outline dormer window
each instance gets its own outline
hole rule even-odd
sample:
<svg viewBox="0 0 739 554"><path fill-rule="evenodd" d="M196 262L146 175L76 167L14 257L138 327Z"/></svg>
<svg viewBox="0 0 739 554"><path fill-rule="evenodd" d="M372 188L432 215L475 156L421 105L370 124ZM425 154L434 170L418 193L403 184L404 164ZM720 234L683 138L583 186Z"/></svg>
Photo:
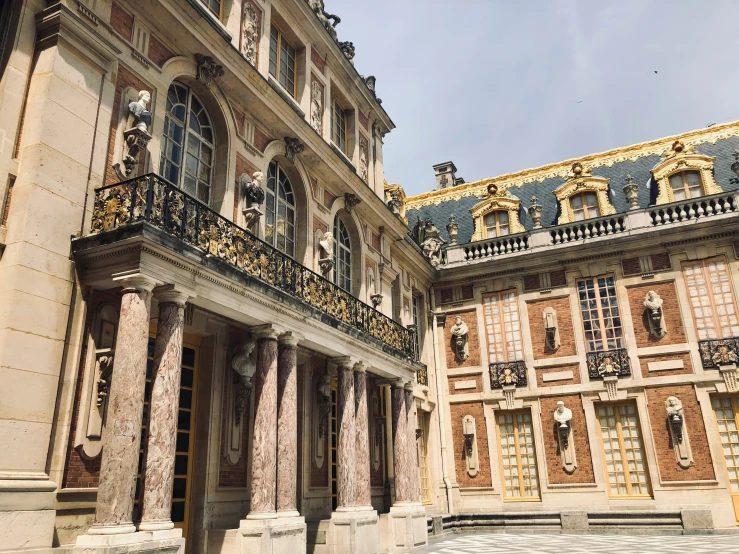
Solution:
<svg viewBox="0 0 739 554"><path fill-rule="evenodd" d="M673 201L679 201L703 196L703 185L700 173L699 171L683 171L669 176L669 181L672 191Z"/></svg>
<svg viewBox="0 0 739 554"><path fill-rule="evenodd" d="M495 211L485 215L486 238L492 238L504 236L510 234L509 217L508 211Z"/></svg>
<svg viewBox="0 0 739 554"><path fill-rule="evenodd" d="M295 99L296 93L295 87L296 73L295 65L296 55L296 50L284 36L277 26L272 25L270 36L270 57L269 72L290 95Z"/></svg>
<svg viewBox="0 0 739 554"><path fill-rule="evenodd" d="M570 197L570 204L572 209L574 221L579 221L600 216L597 193L593 192L581 192Z"/></svg>

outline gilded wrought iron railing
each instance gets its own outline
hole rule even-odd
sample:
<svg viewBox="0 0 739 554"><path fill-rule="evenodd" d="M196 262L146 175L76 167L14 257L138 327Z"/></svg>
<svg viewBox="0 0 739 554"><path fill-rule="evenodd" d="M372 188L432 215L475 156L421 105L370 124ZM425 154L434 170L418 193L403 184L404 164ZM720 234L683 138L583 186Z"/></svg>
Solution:
<svg viewBox="0 0 739 554"><path fill-rule="evenodd" d="M732 338L708 340L699 341L699 352L702 364L705 369L717 369L721 366L735 364L739 364L739 337L732 337Z"/></svg>
<svg viewBox="0 0 739 554"><path fill-rule="evenodd" d="M508 386L525 387L527 384L527 369L524 361L512 361L514 362L492 363L489 366L491 388L498 389Z"/></svg>
<svg viewBox="0 0 739 554"><path fill-rule="evenodd" d="M424 367L417 369L416 373L417 383L424 386L428 386L428 370L426 366L422 366Z"/></svg>
<svg viewBox="0 0 739 554"><path fill-rule="evenodd" d="M414 333L407 329L339 287L215 212L178 188L156 175L149 174L134 179L105 187L96 190L92 224L92 234L120 228L140 222L146 222L181 240L185 243L221 260L268 285L299 299L326 314L383 342L407 359L414 360Z"/></svg>
<svg viewBox="0 0 739 554"><path fill-rule="evenodd" d="M591 352L586 353L586 363L590 380L597 379L601 379L608 376L631 376L630 358L626 349L612 349L614 350Z"/></svg>

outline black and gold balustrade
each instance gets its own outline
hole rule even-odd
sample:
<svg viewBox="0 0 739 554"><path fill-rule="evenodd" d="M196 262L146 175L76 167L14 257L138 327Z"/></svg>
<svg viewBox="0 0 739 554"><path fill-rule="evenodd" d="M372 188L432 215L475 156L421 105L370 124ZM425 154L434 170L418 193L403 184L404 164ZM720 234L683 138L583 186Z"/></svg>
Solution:
<svg viewBox="0 0 739 554"><path fill-rule="evenodd" d="M225 218L157 175L149 174L96 190L91 232L95 234L122 228L143 222L158 228L183 242L225 262L266 284L292 296L336 319L383 342L405 359L414 360L414 333L407 329L339 287Z"/></svg>
<svg viewBox="0 0 739 554"><path fill-rule="evenodd" d="M590 380L600 379L610 376L631 376L631 371L630 358L626 349L611 349L613 350L590 352L586 353L586 363Z"/></svg>
<svg viewBox="0 0 739 554"><path fill-rule="evenodd" d="M730 338L699 341L699 352L702 364L705 369L718 369L722 366L735 364L739 365L739 337L732 337Z"/></svg>
<svg viewBox="0 0 739 554"><path fill-rule="evenodd" d="M496 389L501 389L508 386L524 387L527 386L527 369L524 361L511 361L513 362L493 363L489 365L491 388Z"/></svg>

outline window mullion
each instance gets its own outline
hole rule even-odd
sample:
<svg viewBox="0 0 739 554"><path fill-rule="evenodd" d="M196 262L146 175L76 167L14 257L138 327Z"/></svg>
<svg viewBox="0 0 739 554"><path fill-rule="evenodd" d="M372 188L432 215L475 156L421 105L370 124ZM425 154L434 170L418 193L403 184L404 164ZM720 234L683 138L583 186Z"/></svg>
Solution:
<svg viewBox="0 0 739 554"><path fill-rule="evenodd" d="M619 441L619 448L621 452L622 464L622 469L625 481L628 496L632 496L633 492L630 473L628 466L628 461L623 432L623 425L621 419L621 411L619 410L619 406L614 406L614 413L616 417L618 439Z"/></svg>
<svg viewBox="0 0 739 554"><path fill-rule="evenodd" d="M516 454L516 460L518 472L517 478L519 491L521 498L525 497L524 481L523 476L523 469L521 461L520 441L517 414L513 413L512 416L512 420L514 432L514 442Z"/></svg>
<svg viewBox="0 0 739 554"><path fill-rule="evenodd" d="M601 333L600 343L601 341L601 347L603 351L607 350L606 329L604 317L603 315L602 300L600 293L600 290L597 279L594 279L594 289L596 297L598 318L599 318L599 324Z"/></svg>

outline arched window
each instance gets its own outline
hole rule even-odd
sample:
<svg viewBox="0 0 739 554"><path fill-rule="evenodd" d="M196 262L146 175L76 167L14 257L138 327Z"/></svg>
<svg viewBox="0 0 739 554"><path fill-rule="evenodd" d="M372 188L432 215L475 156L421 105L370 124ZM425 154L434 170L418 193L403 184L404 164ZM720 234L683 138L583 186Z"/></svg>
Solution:
<svg viewBox="0 0 739 554"><path fill-rule="evenodd" d="M570 202L574 221L581 221L590 218L598 217L600 213L598 201L598 197L596 192L581 192L570 197Z"/></svg>
<svg viewBox="0 0 739 554"><path fill-rule="evenodd" d="M164 124L160 170L162 176L206 204L210 205L212 193L215 138L210 118L202 104L189 88L182 84L175 82L169 88L167 99L167 106Z"/></svg>
<svg viewBox="0 0 739 554"><path fill-rule="evenodd" d="M337 214L334 220L334 228L333 232L334 238L334 282L343 289L351 293L351 247L349 233L344 223Z"/></svg>
<svg viewBox="0 0 739 554"><path fill-rule="evenodd" d="M510 233L509 220L509 216L508 211L502 210L489 213L485 216L486 238L493 238L507 235Z"/></svg>
<svg viewBox="0 0 739 554"><path fill-rule="evenodd" d="M291 257L295 257L295 198L292 186L287 175L278 163L273 161L269 166L268 170L265 223L265 241Z"/></svg>
<svg viewBox="0 0 739 554"><path fill-rule="evenodd" d="M673 201L679 201L703 196L703 186L700 171L684 171L670 175L669 182L672 189Z"/></svg>

